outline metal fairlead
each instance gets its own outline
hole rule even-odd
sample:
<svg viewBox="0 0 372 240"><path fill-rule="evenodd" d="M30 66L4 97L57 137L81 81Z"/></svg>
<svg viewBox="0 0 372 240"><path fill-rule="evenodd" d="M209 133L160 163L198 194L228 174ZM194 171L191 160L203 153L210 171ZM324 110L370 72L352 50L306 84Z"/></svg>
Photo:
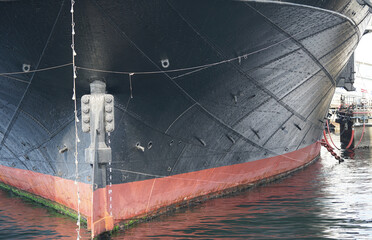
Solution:
<svg viewBox="0 0 372 240"><path fill-rule="evenodd" d="M114 96L106 93L106 84L100 80L95 80L90 85L91 95L84 95L81 99L82 129L83 132L90 132L91 139L91 143L89 147L85 149L85 161L90 163L93 168L94 178L94 182L99 187L106 187L106 164L111 162L112 157L111 148L106 145L106 133L114 131L115 126L114 121Z"/></svg>

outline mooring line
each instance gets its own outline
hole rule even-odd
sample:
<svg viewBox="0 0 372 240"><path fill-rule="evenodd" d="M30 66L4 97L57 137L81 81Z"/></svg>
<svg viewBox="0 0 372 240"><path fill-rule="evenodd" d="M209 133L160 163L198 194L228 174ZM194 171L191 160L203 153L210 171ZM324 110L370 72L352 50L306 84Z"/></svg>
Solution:
<svg viewBox="0 0 372 240"><path fill-rule="evenodd" d="M75 160L75 184L77 187L77 213L78 211L77 227L76 232L77 230L77 240L81 239L80 232L81 228L81 224L80 219L81 221L80 206L80 190L79 183L78 154L78 144L80 141L78 135L78 127L77 127L79 120L77 114L76 88L76 82L77 74L76 69L75 58L77 54L75 50L75 32L74 11L74 7L75 1L71 0L71 11L70 9L71 17L71 39L72 59L73 81L73 94L72 99L74 103L75 127L75 150L74 154Z"/></svg>
<svg viewBox="0 0 372 240"><path fill-rule="evenodd" d="M12 72L0 73L0 76L17 75L21 74L25 74L41 72L47 71L55 69L63 68L64 67L73 65L72 61L71 63L68 63L54 66L42 68L34 70L25 71L19 72Z"/></svg>

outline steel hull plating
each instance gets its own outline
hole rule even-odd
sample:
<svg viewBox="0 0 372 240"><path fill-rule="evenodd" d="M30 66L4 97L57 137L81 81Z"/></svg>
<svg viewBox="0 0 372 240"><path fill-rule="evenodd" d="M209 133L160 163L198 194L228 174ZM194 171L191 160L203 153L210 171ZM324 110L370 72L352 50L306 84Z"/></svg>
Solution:
<svg viewBox="0 0 372 240"><path fill-rule="evenodd" d="M75 43L78 74L76 90L78 98L89 92L89 77L105 77L108 92L115 96L116 130L111 134L112 164L105 183L98 182L92 175L92 166L84 161L84 150L90 143L89 135L79 131L80 144L78 149L82 212L86 217L94 235L111 229L114 223L152 213L167 206L201 196L248 184L298 168L318 156L323 121L332 97L337 77L353 52L369 19L368 6L359 5L357 1L307 1L306 6L294 3L243 1L83 1L75 3ZM0 84L0 138L0 180L8 184L58 202L76 210L76 195L74 149L75 140L71 64L63 67L22 74L2 74ZM0 38L0 73L21 72L23 66L30 65L31 71L71 63L71 19L69 2L50 2L1 2L0 7L2 11L0 31L5 37Z"/></svg>

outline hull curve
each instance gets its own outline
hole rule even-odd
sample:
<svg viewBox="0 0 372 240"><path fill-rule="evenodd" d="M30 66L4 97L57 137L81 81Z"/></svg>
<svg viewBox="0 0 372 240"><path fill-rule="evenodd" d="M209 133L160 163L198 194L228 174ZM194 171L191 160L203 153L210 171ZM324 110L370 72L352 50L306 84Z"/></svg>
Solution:
<svg viewBox="0 0 372 240"><path fill-rule="evenodd" d="M75 4L77 67L77 98L89 92L89 78L106 78L107 92L115 96L115 116L116 130L111 134L112 162L106 179L109 187L94 178L91 164L84 162L84 150L90 143L89 134L82 133L79 122L79 183L82 205L81 213L86 217L94 235L110 230L118 222L152 213L169 205L269 178L295 169L314 159L319 153L323 122L334 91L338 76L356 47L370 18L369 7L353 0L331 1L212 1L194 2L174 0L164 1L95 1L81 0ZM74 112L72 101L71 48L71 26L70 5L65 1L50 2L1 2L0 7L6 14L2 15L0 30L6 37L0 39L0 115L0 180L5 183L54 201L76 210L74 146L75 137ZM32 72L21 72L28 65Z"/></svg>

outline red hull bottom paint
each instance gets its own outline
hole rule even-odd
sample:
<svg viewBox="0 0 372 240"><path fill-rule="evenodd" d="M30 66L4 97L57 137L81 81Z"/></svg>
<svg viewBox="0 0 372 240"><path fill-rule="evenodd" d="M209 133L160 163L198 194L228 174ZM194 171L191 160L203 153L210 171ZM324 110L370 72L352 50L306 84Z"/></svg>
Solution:
<svg viewBox="0 0 372 240"><path fill-rule="evenodd" d="M108 187L95 190L92 196L90 185L80 183L81 209L82 214L88 219L88 226L92 231L92 236L96 236L103 232L112 230L114 225L122 221L149 215L153 215L168 206L177 204L207 195L213 195L225 190L247 185L291 171L308 163L319 155L321 143L315 143L309 146L290 153L246 163L209 169L142 181L112 185L112 217L109 213ZM73 181L29 171L0 166L0 181L18 188L57 202L75 210L77 209L77 199L76 186Z"/></svg>
<svg viewBox="0 0 372 240"><path fill-rule="evenodd" d="M6 184L27 192L34 194L63 205L73 210L77 210L77 186L74 181L31 171L8 167L0 165L0 181ZM82 215L89 216L91 209L91 186L83 183L79 183L81 204L80 205L80 211Z"/></svg>

